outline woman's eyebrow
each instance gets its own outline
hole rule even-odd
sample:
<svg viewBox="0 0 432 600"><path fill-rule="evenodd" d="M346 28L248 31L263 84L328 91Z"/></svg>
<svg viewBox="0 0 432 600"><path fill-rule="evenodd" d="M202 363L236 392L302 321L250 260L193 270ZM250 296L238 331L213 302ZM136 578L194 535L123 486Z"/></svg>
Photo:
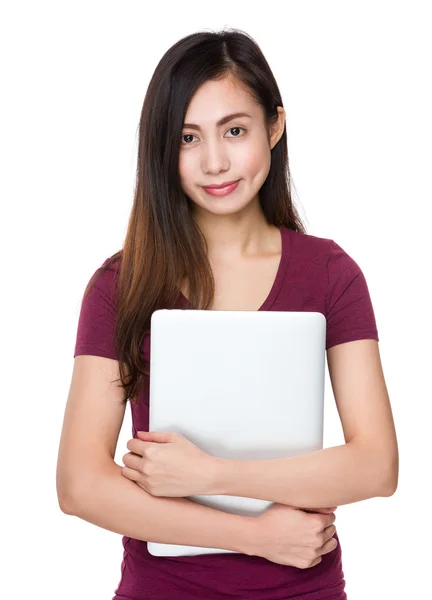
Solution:
<svg viewBox="0 0 432 600"><path fill-rule="evenodd" d="M220 119L216 124L217 127L221 126L225 124L235 118L244 117L253 118L249 114L242 112L239 112L228 115L227 115ZM195 124L186 123L182 126L186 128L195 129L201 131L201 129L199 125Z"/></svg>

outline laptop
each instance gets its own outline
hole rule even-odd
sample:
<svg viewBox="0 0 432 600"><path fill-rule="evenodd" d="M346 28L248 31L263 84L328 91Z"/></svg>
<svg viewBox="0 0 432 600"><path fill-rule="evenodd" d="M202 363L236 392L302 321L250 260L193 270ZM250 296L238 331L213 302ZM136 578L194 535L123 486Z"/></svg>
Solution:
<svg viewBox="0 0 432 600"><path fill-rule="evenodd" d="M323 449L326 318L321 312L289 311L236 311L161 309L154 311L151 318L149 410L149 431L177 431L209 455L238 460L257 460L287 457ZM250 516L262 514L273 502L261 499L222 495L194 495L190 500L231 513ZM155 556L183 556L216 553L236 553L231 550L148 542L148 551Z"/></svg>

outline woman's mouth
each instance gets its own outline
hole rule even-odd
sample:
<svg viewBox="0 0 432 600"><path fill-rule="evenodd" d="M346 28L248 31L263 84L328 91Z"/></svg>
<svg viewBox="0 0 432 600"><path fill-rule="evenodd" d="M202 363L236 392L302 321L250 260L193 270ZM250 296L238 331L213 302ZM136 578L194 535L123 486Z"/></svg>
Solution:
<svg viewBox="0 0 432 600"><path fill-rule="evenodd" d="M237 180L237 181L226 186L222 187L203 187L204 190L208 193L215 196L224 196L230 193L237 188L238 185L240 180Z"/></svg>

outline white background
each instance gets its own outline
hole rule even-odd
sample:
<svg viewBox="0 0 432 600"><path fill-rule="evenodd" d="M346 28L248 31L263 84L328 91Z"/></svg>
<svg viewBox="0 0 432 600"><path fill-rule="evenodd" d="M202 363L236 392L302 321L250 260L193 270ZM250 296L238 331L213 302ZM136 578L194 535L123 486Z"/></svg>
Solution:
<svg viewBox="0 0 432 600"><path fill-rule="evenodd" d="M366 276L377 320L381 356L397 429L400 455L399 487L395 495L339 507L336 514L349 600L427 598L430 590L431 515L426 487L431 478L431 453L428 436L431 426L431 199L431 21L428 2L285 1L255 7L249 2L87 2L12 2L2 5L0 18L1 82L1 143L2 363L2 567L1 596L10 599L110 600L119 581L122 555L121 536L61 512L57 501L55 477L58 445L73 364L73 353L81 296L91 275L106 258L121 248L132 203L139 116L147 85L160 58L178 39L197 30L237 27L252 35L263 51L278 81L287 115L288 147L296 201L310 234L334 239L357 261ZM327 377L325 447L343 443L342 431ZM116 454L118 465L132 435L129 403Z"/></svg>

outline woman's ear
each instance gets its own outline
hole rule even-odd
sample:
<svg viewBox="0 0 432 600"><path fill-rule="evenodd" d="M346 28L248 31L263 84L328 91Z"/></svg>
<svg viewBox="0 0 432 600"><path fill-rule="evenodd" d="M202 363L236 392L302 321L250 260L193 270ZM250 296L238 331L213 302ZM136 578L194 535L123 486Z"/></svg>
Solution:
<svg viewBox="0 0 432 600"><path fill-rule="evenodd" d="M270 149L273 149L278 142L282 136L284 131L286 116L285 111L283 107L277 106L278 115L278 119L271 125L269 133L269 137Z"/></svg>

